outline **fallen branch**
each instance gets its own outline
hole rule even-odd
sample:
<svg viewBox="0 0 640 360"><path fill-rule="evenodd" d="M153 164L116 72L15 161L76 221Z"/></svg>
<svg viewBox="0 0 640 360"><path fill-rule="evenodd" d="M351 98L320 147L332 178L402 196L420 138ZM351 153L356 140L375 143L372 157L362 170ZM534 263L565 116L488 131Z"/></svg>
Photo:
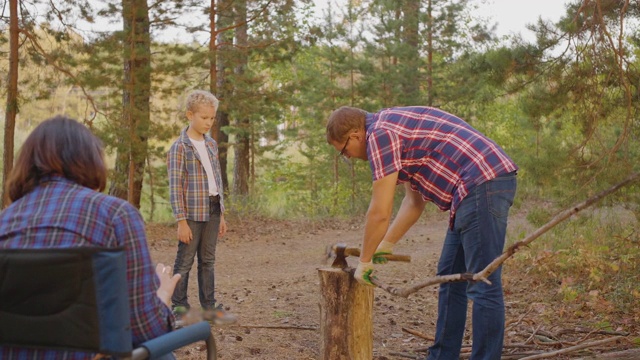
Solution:
<svg viewBox="0 0 640 360"><path fill-rule="evenodd" d="M558 331L556 335L556 336L560 336L564 334L573 333L585 333L589 335L595 334L600 335L613 335L626 336L630 334L627 332L616 331L606 330L599 330L577 329L563 329L559 331Z"/></svg>
<svg viewBox="0 0 640 360"><path fill-rule="evenodd" d="M503 347L505 349L537 349L538 347L534 345L524 344L515 343L513 344L504 344Z"/></svg>
<svg viewBox="0 0 640 360"><path fill-rule="evenodd" d="M535 352L526 352L526 353L504 354L501 356L500 360L515 360L522 359L523 356L528 355L532 355L530 354ZM461 354L459 358L460 359L465 360L463 359L468 359L471 357L471 353L467 353L469 354Z"/></svg>
<svg viewBox="0 0 640 360"><path fill-rule="evenodd" d="M403 327L402 330L403 331L415 336L419 337L426 340L433 341L436 339L432 336L422 333L418 331Z"/></svg>
<svg viewBox="0 0 640 360"><path fill-rule="evenodd" d="M232 328L236 328L234 327L243 328L257 328L272 329L295 330L309 330L313 331L318 330L318 326L298 326L292 325L288 326L282 325L230 325L227 327Z"/></svg>
<svg viewBox="0 0 640 360"><path fill-rule="evenodd" d="M635 349L632 349L599 354L583 358L577 360L606 360L604 359L611 360L636 360L640 358L640 349L639 348Z"/></svg>
<svg viewBox="0 0 640 360"><path fill-rule="evenodd" d="M625 337L621 336L615 337L577 345L555 351L540 354L531 356L525 357L519 360L531 360L547 358L554 357L557 355L564 354L587 348L592 347L599 346L611 342L619 340Z"/></svg>
<svg viewBox="0 0 640 360"><path fill-rule="evenodd" d="M419 360L420 358L420 356L414 354L401 352L390 352L390 354L388 355L394 356L406 358L411 359Z"/></svg>
<svg viewBox="0 0 640 360"><path fill-rule="evenodd" d="M487 278L495 271L510 257L522 247L527 246L534 240L561 222L618 190L640 179L640 173L634 173L625 180L598 194L561 212L544 225L520 241L513 244L497 258L494 260L481 271L475 274L468 273L438 276L430 278L422 282L405 289L399 289L384 283L374 277L372 283L391 294L407 298L410 295L425 287L436 284L440 284L450 282L475 281L483 281L490 284L490 282Z"/></svg>

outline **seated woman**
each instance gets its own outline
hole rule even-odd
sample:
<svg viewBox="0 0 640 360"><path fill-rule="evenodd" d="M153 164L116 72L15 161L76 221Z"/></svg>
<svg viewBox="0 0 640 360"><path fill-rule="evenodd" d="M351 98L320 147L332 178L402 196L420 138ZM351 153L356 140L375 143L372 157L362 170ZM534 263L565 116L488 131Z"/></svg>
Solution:
<svg viewBox="0 0 640 360"><path fill-rule="evenodd" d="M160 264L154 269L147 246L144 223L137 209L125 201L102 193L106 186L107 169L104 162L101 142L82 124L66 117L58 116L47 120L36 127L24 142L6 186L6 192L12 203L0 213L0 248L7 249L23 248L114 247L124 247L126 252L129 299L133 345L155 338L172 330L174 319L170 309L170 298L180 275L171 277L171 270ZM77 352L19 348L0 345L0 358L90 358L97 354Z"/></svg>

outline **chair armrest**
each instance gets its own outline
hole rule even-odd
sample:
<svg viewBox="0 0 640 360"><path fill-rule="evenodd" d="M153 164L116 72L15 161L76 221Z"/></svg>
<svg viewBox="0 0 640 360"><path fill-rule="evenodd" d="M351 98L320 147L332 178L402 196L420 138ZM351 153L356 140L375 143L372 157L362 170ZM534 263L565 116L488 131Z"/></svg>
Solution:
<svg viewBox="0 0 640 360"><path fill-rule="evenodd" d="M198 323L175 330L153 339L147 341L143 343L137 348L133 350L132 356L132 360L145 359L154 359L170 353L175 350L198 341L204 340L207 344L207 359L216 359L216 348L209 322L203 321Z"/></svg>

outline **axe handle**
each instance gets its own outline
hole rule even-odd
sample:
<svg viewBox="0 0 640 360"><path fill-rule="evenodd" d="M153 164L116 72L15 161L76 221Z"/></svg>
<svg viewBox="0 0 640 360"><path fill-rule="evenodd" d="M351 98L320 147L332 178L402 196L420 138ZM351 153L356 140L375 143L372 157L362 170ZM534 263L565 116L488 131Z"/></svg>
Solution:
<svg viewBox="0 0 640 360"><path fill-rule="evenodd" d="M391 261L411 262L411 256L407 255L391 254L381 255L388 260ZM353 256L357 257L360 256L360 249L355 247L350 247L345 249L345 255L348 256Z"/></svg>
<svg viewBox="0 0 640 360"><path fill-rule="evenodd" d="M355 247L350 247L346 248L344 253L346 257L347 256L351 256L358 257L360 256L360 249Z"/></svg>
<svg viewBox="0 0 640 360"><path fill-rule="evenodd" d="M387 254L381 256L383 257L390 261L394 261L409 262L411 261L411 256L407 255Z"/></svg>

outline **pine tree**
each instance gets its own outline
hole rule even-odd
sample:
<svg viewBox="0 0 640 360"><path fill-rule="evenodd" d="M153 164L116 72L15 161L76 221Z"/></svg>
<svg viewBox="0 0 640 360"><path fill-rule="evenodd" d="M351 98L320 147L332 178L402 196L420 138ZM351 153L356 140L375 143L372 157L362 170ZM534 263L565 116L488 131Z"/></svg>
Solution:
<svg viewBox="0 0 640 360"><path fill-rule="evenodd" d="M122 128L127 130L128 134L123 140L117 150L114 178L109 191L110 194L127 200L139 209L146 163L149 134L151 77L151 50L149 12L146 0L123 0L122 4L123 30L123 58L124 64L122 114Z"/></svg>

